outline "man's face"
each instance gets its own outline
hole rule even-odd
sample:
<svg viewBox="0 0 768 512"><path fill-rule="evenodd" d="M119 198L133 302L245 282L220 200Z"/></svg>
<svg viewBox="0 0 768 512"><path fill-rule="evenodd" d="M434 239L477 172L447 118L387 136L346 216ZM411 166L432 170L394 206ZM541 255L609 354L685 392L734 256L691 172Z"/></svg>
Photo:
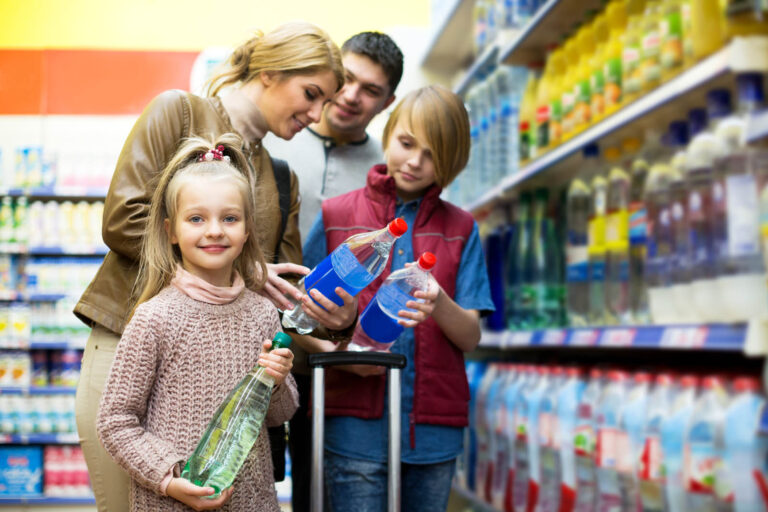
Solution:
<svg viewBox="0 0 768 512"><path fill-rule="evenodd" d="M343 62L345 69L345 83L343 87L336 95L324 111L325 120L333 131L340 133L348 133L356 135L363 135L369 123L376 115L389 106L394 99L389 87L388 78L381 66L365 56L348 51L343 57Z"/></svg>

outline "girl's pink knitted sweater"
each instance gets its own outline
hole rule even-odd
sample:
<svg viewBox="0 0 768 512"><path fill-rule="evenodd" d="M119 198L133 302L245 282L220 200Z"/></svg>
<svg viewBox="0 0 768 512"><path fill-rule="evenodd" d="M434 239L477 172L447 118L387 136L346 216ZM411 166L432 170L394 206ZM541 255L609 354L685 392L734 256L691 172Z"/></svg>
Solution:
<svg viewBox="0 0 768 512"><path fill-rule="evenodd" d="M161 482L176 463L182 466L191 454L220 403L241 379L257 362L263 341L271 338L281 327L275 306L265 298L247 289L230 304L216 305L196 301L172 286L140 306L127 326L117 347L115 358L104 390L97 420L97 430L105 449L131 476L130 506L133 512L188 511L192 509L170 497L160 494ZM298 406L298 395L291 375L275 390L261 434L233 485L234 495L221 511L278 511L269 443L266 427L278 425L291 418Z"/></svg>

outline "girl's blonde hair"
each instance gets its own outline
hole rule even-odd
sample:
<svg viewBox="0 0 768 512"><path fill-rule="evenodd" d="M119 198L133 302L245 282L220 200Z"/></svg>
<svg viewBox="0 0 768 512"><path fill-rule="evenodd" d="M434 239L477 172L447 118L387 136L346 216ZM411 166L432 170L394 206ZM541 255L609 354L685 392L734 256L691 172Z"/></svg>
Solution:
<svg viewBox="0 0 768 512"><path fill-rule="evenodd" d="M224 87L238 83L246 83L256 78L263 72L276 72L286 78L295 75L309 75L330 70L335 76L338 85L337 92L344 84L344 71L339 48L322 29L312 24L304 22L290 22L282 25L265 35L260 32L236 49L227 60L225 69L210 79L206 89L209 96L216 96Z"/></svg>
<svg viewBox="0 0 768 512"><path fill-rule="evenodd" d="M146 230L143 240L138 278L134 287L135 304L131 316L137 306L153 297L170 284L181 261L181 254L178 247L173 244L165 227L166 218L174 227L178 210L179 194L182 186L197 179L216 180L226 180L236 186L242 198L244 219L247 236L241 254L234 260L233 267L243 278L247 287L256 290L262 288L267 276L266 261L257 239L256 210L253 179L248 171L248 163L240 148L243 142L236 134L223 134L214 143L198 136L186 139L160 175L158 184L152 196ZM198 156L222 145L224 155L229 156L230 161L218 160L197 162Z"/></svg>
<svg viewBox="0 0 768 512"><path fill-rule="evenodd" d="M383 149L387 150L390 137L401 120L406 124L405 129L423 145L431 151L436 171L436 183L443 188L449 185L467 164L470 147L469 118L462 99L450 90L438 85L430 85L416 90L405 96L396 107L388 119L383 132Z"/></svg>

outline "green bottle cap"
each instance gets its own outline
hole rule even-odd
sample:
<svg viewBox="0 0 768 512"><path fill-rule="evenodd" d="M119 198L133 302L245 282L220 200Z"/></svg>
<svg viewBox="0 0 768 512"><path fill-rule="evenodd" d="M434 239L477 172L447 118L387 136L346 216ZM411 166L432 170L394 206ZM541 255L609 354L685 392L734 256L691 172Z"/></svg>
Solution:
<svg viewBox="0 0 768 512"><path fill-rule="evenodd" d="M292 338L287 334L283 332L277 332L272 340L272 349L279 348L288 348L292 342Z"/></svg>

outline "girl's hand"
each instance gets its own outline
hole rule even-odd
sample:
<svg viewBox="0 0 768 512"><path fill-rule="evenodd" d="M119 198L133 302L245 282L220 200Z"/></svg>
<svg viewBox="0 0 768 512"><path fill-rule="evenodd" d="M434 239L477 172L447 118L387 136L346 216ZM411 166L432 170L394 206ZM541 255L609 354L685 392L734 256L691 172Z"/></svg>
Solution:
<svg viewBox="0 0 768 512"><path fill-rule="evenodd" d="M268 264L267 263L268 277L264 287L258 292L273 302L278 309L285 310L293 309L293 305L286 297L286 295L293 297L299 302L304 294L289 282L278 276L281 274L291 273L303 275L307 275L311 270L306 267L291 263Z"/></svg>
<svg viewBox="0 0 768 512"><path fill-rule="evenodd" d="M220 508L229 500L233 492L233 488L230 487L221 492L220 496L214 499L205 497L215 494L214 488L209 487L200 487L183 478L172 478L166 490L166 494L180 502L185 504L197 511L211 510Z"/></svg>
<svg viewBox="0 0 768 512"><path fill-rule="evenodd" d="M401 325L408 328L414 327L428 318L432 315L439 299L444 292L435 279L430 274L426 292L418 291L413 294L415 298L424 300L424 302L410 301L406 302L406 307L416 310L412 312L404 310L399 310L398 315L402 318L397 322Z"/></svg>
<svg viewBox="0 0 768 512"><path fill-rule="evenodd" d="M350 326L357 316L357 297L353 297L342 288L338 286L334 291L344 302L344 306L339 306L315 289L310 290L311 298L305 295L302 300L302 306L307 315L317 321L328 329L335 330L342 330ZM312 299L313 297L322 307L315 303Z"/></svg>
<svg viewBox="0 0 768 512"><path fill-rule="evenodd" d="M279 386L283 382L290 372L292 367L292 363L294 356L291 350L287 348L278 348L268 352L272 345L272 340L265 340L262 348L262 352L259 357L258 364L265 368L267 374L273 377L275 382L275 386Z"/></svg>

